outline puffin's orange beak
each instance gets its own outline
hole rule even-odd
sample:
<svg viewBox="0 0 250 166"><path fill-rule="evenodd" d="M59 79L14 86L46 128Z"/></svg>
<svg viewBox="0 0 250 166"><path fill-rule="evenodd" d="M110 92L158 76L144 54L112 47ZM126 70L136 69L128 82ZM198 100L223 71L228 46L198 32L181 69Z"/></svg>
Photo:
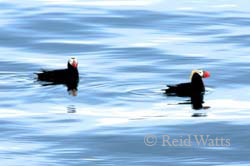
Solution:
<svg viewBox="0 0 250 166"><path fill-rule="evenodd" d="M78 66L77 62L74 61L72 64L73 67L76 68L77 68L77 64Z"/></svg>
<svg viewBox="0 0 250 166"><path fill-rule="evenodd" d="M206 71L204 71L203 74L203 78L207 78L210 77L210 73Z"/></svg>

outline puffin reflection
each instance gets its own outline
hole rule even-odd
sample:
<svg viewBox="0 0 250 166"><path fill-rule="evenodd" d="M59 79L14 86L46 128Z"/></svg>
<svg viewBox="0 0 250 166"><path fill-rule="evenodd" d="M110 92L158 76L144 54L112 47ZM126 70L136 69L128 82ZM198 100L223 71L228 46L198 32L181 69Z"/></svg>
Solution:
<svg viewBox="0 0 250 166"><path fill-rule="evenodd" d="M204 100L203 101L204 97L204 93L194 93L190 96L190 100L188 100L185 102L178 103L178 105L185 104L191 104L192 108L192 109L197 110L204 109L208 109L211 107L209 106L203 106ZM172 105L171 103L170 105Z"/></svg>
<svg viewBox="0 0 250 166"><path fill-rule="evenodd" d="M194 117L206 117L208 115L205 113L195 113L191 116Z"/></svg>
<svg viewBox="0 0 250 166"><path fill-rule="evenodd" d="M40 73L36 73L38 77L36 78L40 81L43 81L47 83L42 83L42 86L57 85L63 84L63 85L67 86L67 89L69 93L69 95L76 96L77 96L77 89L79 81L79 77L78 68L77 70L78 63L76 58L71 58L68 62L68 68L66 69L56 70L48 71L44 70Z"/></svg>
<svg viewBox="0 0 250 166"><path fill-rule="evenodd" d="M76 113L76 109L74 105L69 105L67 108L67 112L70 113Z"/></svg>

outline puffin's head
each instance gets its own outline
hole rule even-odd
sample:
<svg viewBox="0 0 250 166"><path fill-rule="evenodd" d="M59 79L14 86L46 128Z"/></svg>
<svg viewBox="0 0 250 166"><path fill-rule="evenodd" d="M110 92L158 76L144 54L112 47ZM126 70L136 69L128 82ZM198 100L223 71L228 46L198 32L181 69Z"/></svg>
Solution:
<svg viewBox="0 0 250 166"><path fill-rule="evenodd" d="M190 77L191 80L192 78L195 73L199 74L202 78L206 78L210 77L210 73L206 71L202 70L192 70Z"/></svg>
<svg viewBox="0 0 250 166"><path fill-rule="evenodd" d="M73 57L69 59L68 63L68 67L70 67L77 68L78 64L78 62L76 58L74 57Z"/></svg>

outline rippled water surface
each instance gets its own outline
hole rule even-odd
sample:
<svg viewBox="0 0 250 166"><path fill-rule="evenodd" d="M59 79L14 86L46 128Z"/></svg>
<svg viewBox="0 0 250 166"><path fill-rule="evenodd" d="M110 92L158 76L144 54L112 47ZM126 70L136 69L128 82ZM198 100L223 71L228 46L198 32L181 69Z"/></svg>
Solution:
<svg viewBox="0 0 250 166"><path fill-rule="evenodd" d="M181 0L176 2L167 0L107 0L103 1L79 0L57 1L53 0L23 1L8 1L0 0L0 134L0 157L2 165L10 166L37 165L134 165L191 165L246 166L250 164L249 156L250 152L249 135L250 104L249 100L250 52L250 23L249 0L220 0L216 1L202 0ZM190 99L163 95L161 90L168 84L173 84L188 81L191 69L203 69L211 72L211 77L204 80L208 91L204 97L204 105L207 109L193 110L191 104L184 104ZM65 85L49 86L42 86L34 74L42 69L52 69L65 68L68 59L73 56L77 57L79 64L80 80L77 96L70 96ZM201 134L230 140L230 146L198 146L192 139L192 146L162 146L163 135L179 139ZM144 137L149 134L158 138L154 146L145 146Z"/></svg>

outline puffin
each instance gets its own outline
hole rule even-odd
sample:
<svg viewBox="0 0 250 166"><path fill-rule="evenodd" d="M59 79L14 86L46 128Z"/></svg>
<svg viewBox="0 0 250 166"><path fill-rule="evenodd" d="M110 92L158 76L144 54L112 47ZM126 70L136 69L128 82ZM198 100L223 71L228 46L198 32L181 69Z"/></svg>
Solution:
<svg viewBox="0 0 250 166"><path fill-rule="evenodd" d="M197 98L197 96L199 96L205 93L205 87L202 78L206 78L210 77L210 73L208 71L200 70L192 70L190 77L191 82L187 83L182 83L174 85L167 85L168 89L164 89L165 94L166 94L169 96L189 97L193 97Z"/></svg>
<svg viewBox="0 0 250 166"><path fill-rule="evenodd" d="M49 83L43 84L43 86L63 84L67 86L69 93L76 97L77 93L77 88L79 81L78 62L76 58L75 57L71 57L68 61L67 65L67 69L50 70L41 70L43 71L39 73L35 73L37 76L37 80L47 82Z"/></svg>

